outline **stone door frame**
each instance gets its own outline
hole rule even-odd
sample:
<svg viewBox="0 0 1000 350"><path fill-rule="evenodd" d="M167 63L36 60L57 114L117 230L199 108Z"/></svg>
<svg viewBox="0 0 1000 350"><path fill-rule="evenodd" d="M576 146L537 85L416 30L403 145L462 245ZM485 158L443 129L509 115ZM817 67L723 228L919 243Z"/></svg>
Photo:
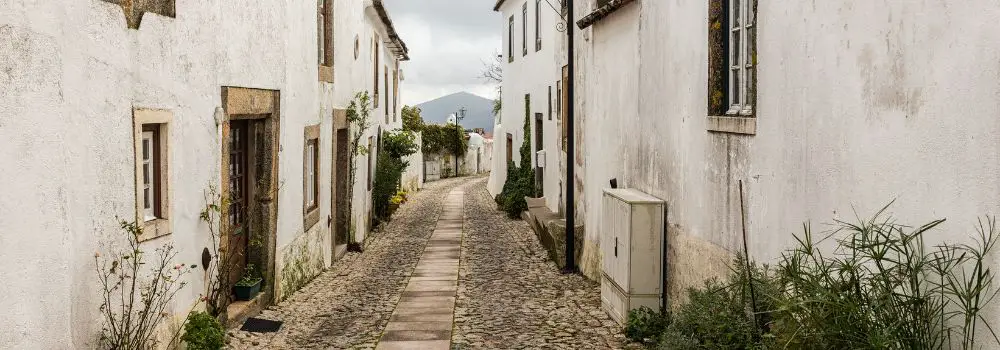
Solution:
<svg viewBox="0 0 1000 350"><path fill-rule="evenodd" d="M262 304L268 305L273 302L275 287L275 266L279 184L278 183L278 161L280 142L280 91L237 87L223 86L222 91L222 103L224 115L220 123L222 128L221 149L221 196L226 199L230 195L228 182L230 122L238 120L263 120L263 139L250 146L254 148L255 159L251 161L256 174L255 183L249 186L252 194L247 210L251 215L249 226L251 233L256 232L261 235L249 239L259 238L262 242L260 248L249 248L249 260L260 261L264 280L261 297ZM224 232L220 245L227 249L229 232ZM228 220L227 210L224 205L221 219Z"/></svg>

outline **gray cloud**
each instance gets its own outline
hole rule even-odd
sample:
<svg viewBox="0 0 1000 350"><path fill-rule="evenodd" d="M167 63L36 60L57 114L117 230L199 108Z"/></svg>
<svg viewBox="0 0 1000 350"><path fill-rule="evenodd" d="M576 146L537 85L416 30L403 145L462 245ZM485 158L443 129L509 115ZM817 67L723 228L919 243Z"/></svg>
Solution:
<svg viewBox="0 0 1000 350"><path fill-rule="evenodd" d="M411 61L404 64L405 81L401 86L403 104L414 104L459 91L467 91L491 98L495 89L479 78L483 67L482 62L500 50L502 26L500 15L492 10L495 0L384 0L399 34L410 50Z"/></svg>

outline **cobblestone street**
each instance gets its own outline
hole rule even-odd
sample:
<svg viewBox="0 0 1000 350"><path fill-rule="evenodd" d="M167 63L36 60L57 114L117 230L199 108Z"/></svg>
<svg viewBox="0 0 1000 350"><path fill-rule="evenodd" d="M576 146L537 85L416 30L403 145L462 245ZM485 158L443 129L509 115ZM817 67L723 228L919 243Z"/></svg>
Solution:
<svg viewBox="0 0 1000 350"><path fill-rule="evenodd" d="M624 338L615 324L600 309L599 285L576 275L561 275L525 222L505 218L485 189L486 177L447 180L430 183L397 211L390 223L370 238L364 253L350 253L302 289L283 302L265 311L258 317L285 322L280 332L261 334L230 330L230 349L372 349L378 347L380 337L389 339L386 327L395 312L405 290L413 290L411 278L419 261L445 207L461 208L461 203L448 203L448 193L464 193L464 230L451 336L451 349L599 349L620 348ZM450 197L456 202L462 195Z"/></svg>

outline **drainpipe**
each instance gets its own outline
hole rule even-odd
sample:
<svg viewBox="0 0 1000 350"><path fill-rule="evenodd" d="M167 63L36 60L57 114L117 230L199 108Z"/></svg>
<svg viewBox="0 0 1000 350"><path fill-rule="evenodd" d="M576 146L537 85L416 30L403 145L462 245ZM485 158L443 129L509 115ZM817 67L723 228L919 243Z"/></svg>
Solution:
<svg viewBox="0 0 1000 350"><path fill-rule="evenodd" d="M575 260L575 181L574 163L575 155L575 131L574 127L575 101L574 81L575 77L574 51L575 47L574 39L575 25L574 7L575 0L567 0L567 16L566 21L568 44L567 56L568 60L567 67L567 103L568 107L567 116L567 157L566 206L567 210L566 217L566 264L563 272L572 273L577 271Z"/></svg>

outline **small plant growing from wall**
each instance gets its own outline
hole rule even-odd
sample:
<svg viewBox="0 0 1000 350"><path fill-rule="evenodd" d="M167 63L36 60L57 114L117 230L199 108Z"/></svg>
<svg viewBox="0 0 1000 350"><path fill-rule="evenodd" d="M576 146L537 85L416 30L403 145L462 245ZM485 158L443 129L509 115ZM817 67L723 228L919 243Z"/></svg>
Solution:
<svg viewBox="0 0 1000 350"><path fill-rule="evenodd" d="M158 347L156 339L159 326L170 314L168 308L179 291L183 289L188 283L181 280L197 265L187 265L175 262L177 253L171 244L165 244L155 250L155 254L148 257L146 252L140 246L139 238L142 234L142 228L136 222L120 221L120 228L126 233L127 245L122 249L113 249L105 256L95 252L95 263L97 275L102 288L100 311L104 320L100 341L101 347L108 349L149 349ZM178 340L180 327L170 339L171 344Z"/></svg>
<svg viewBox="0 0 1000 350"><path fill-rule="evenodd" d="M347 119L349 130L349 157L348 162L350 166L348 174L348 192L347 205L341 209L346 211L344 217L350 218L353 211L353 191L356 181L356 173L357 169L356 160L357 156L366 154L370 151L365 147L361 146L360 142L367 129L371 126L370 116L371 112L370 97L368 91L363 91L356 94L354 98L350 103L347 110ZM352 251L361 251L360 245L356 240L356 230L352 224L349 234L349 240L348 249Z"/></svg>

